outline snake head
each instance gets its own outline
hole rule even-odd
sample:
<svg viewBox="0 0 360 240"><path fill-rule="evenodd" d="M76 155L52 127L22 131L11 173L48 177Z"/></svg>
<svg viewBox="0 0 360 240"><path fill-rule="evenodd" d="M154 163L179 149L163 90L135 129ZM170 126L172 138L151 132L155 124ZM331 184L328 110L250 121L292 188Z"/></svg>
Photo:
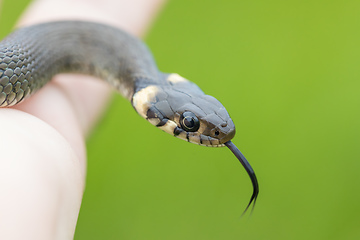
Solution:
<svg viewBox="0 0 360 240"><path fill-rule="evenodd" d="M235 155L246 170L252 182L253 188L253 193L249 202L243 214L247 211L251 204L255 205L259 190L257 179L254 171L244 156L240 151L231 141L235 134L235 126L229 115L224 107L218 100L211 96L205 95L197 85L183 78L177 74L164 74L165 83L157 85L150 85L143 87L139 87L132 98L132 103L135 109L138 113L152 124L166 132L186 141L205 146L218 147L227 146Z"/></svg>
<svg viewBox="0 0 360 240"><path fill-rule="evenodd" d="M133 106L138 113L152 124L164 131L186 141L197 144L212 147L222 147L227 142L233 138L235 134L235 126L224 106L218 100L211 96L204 94L197 85L176 74L164 74L165 84L153 85L146 86L135 92L132 99Z"/></svg>

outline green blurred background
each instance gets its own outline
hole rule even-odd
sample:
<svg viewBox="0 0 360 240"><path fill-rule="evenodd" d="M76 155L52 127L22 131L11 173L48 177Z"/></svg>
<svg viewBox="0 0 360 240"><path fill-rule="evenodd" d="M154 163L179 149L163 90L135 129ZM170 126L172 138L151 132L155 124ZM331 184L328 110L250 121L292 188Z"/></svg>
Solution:
<svg viewBox="0 0 360 240"><path fill-rule="evenodd" d="M196 146L169 136L142 120L122 97L116 96L107 113L88 141L89 164L86 190L75 236L75 240L92 239L198 240L239 239L360 239L360 173L360 152L358 147L360 140L360 68L360 1L317 1L201 0L172 0L164 9L146 39L162 71L177 72L195 82L207 93L216 97L227 107L237 127L237 134L234 141L250 161L259 179L260 195L252 217L239 218L251 195L252 187L247 174L227 148L215 149ZM8 33L28 0L5 0L1 16L1 37Z"/></svg>

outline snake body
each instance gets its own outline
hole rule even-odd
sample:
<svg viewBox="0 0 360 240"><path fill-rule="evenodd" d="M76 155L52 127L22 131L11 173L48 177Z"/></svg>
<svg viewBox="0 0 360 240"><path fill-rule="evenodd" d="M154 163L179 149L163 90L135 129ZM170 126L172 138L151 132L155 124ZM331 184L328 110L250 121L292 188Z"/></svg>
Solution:
<svg viewBox="0 0 360 240"><path fill-rule="evenodd" d="M195 84L176 74L170 74L159 72L151 53L143 42L121 30L113 27L97 23L77 21L60 21L34 25L16 30L0 43L0 107L15 105L30 96L51 80L54 75L61 73L80 73L94 76L107 81L126 98L130 101L135 110L152 124L164 131L181 139L201 145L216 147L227 146L233 150L229 144L235 133L235 126L224 106L212 96L207 95ZM256 199L258 191L257 181L252 169L248 172L252 179L254 190L253 196L249 204ZM242 164L249 170L249 165L244 164L245 158L237 155Z"/></svg>
<svg viewBox="0 0 360 240"><path fill-rule="evenodd" d="M36 25L19 29L2 41L0 52L1 62L0 66L1 72L0 82L3 87L1 95L2 106L14 105L38 90L56 74L66 72L81 73L95 76L108 81L128 99L130 100L139 81L143 77L160 84L159 73L153 59L146 46L139 40L110 26L93 23L69 21L70 22L55 22ZM15 93L16 97L12 98Z"/></svg>

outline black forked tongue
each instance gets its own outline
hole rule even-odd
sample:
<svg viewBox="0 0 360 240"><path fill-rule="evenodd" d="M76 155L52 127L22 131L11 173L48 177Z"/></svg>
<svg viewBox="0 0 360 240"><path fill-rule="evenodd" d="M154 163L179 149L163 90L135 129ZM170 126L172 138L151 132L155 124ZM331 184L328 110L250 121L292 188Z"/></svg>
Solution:
<svg viewBox="0 0 360 240"><path fill-rule="evenodd" d="M249 203L244 211L241 216L243 216L246 212L252 203L253 201L253 205L252 210L253 211L259 191L259 188L257 179L254 171L249 163L245 157L235 145L230 141L229 141L224 144L233 152L233 154L236 156L247 172L251 180L253 187L253 193L252 195Z"/></svg>

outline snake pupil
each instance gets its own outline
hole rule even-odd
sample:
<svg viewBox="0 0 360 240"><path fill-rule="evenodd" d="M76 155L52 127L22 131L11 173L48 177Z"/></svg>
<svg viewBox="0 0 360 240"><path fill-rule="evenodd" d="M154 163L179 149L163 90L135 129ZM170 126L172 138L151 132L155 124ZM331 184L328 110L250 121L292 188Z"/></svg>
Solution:
<svg viewBox="0 0 360 240"><path fill-rule="evenodd" d="M198 119L194 113L190 112L185 112L181 115L180 120L180 124L183 129L188 132L194 132L198 130L200 124Z"/></svg>
<svg viewBox="0 0 360 240"><path fill-rule="evenodd" d="M185 117L183 120L183 124L188 128L193 128L195 124L195 122L193 118L189 117Z"/></svg>

